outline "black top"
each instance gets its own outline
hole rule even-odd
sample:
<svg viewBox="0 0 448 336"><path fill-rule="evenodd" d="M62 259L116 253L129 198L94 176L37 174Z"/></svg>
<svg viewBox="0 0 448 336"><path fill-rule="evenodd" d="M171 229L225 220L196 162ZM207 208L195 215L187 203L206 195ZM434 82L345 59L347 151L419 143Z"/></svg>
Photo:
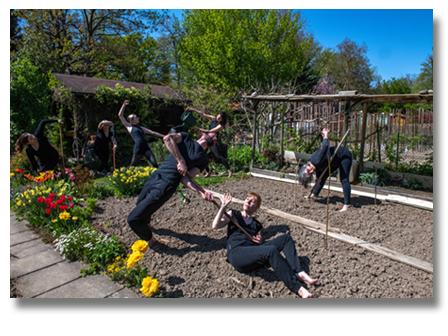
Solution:
<svg viewBox="0 0 448 336"><path fill-rule="evenodd" d="M209 126L209 130L211 130L215 128L219 125L221 125L215 120L213 120ZM218 133L215 133L218 141L219 139L220 141L219 137L219 132L217 132Z"/></svg>
<svg viewBox="0 0 448 336"><path fill-rule="evenodd" d="M37 164L34 156L38 157L38 162L40 170L44 166L47 161L51 159L59 160L59 155L57 150L50 144L47 138L44 134L45 125L49 123L54 123L59 121L57 120L49 119L47 120L42 120L39 125L34 134L34 136L38 139L39 147L37 151L29 144L26 148L26 153L31 163L33 171L37 171Z"/></svg>
<svg viewBox="0 0 448 336"><path fill-rule="evenodd" d="M327 156L331 158L335 151L337 147L329 147L328 139L324 139L322 143L322 148L314 153L309 160L316 168L316 173L318 177L324 169L328 167L328 161ZM351 156L351 152L346 148L341 146L333 160L331 164L331 168L337 169L339 167L340 163L344 157Z"/></svg>
<svg viewBox="0 0 448 336"><path fill-rule="evenodd" d="M102 129L98 128L97 131L97 135L95 140L94 147L100 150L101 151L108 151L109 149L109 144L112 140L112 139L113 134L110 128L107 137Z"/></svg>
<svg viewBox="0 0 448 336"><path fill-rule="evenodd" d="M186 132L180 132L183 141L177 145L180 153L184 159L188 170L197 167L201 171L205 169L209 161L207 157L206 152L198 142L192 140ZM179 184L182 177L182 175L178 172L177 167L178 162L171 152L159 167L156 172L161 176L161 178L171 185Z"/></svg>
<svg viewBox="0 0 448 336"><path fill-rule="evenodd" d="M227 229L227 253L231 252L231 250L238 246L260 246L255 243L245 234L233 223L229 221ZM258 232L262 229L262 224L254 218L250 224L246 224L244 220L240 211L236 210L232 210L232 217L248 234L252 236L256 236Z"/></svg>
<svg viewBox="0 0 448 336"><path fill-rule="evenodd" d="M144 134L143 130L140 126L134 125L133 124L131 130L130 134L134 140L135 142L134 148L133 150L133 154L139 154L144 155L146 151L150 149L145 138L144 139Z"/></svg>

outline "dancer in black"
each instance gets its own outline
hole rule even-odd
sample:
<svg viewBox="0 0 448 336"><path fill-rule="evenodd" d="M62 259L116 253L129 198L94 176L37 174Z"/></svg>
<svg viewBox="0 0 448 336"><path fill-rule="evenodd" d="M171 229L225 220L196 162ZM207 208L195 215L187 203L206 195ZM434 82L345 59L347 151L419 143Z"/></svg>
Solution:
<svg viewBox="0 0 448 336"><path fill-rule="evenodd" d="M192 111L196 112L199 116L203 117L212 121L210 125L208 130L202 129L196 126L191 127L202 132L209 133L215 133L218 139L218 143L220 140L219 133L224 127L226 123L227 116L225 112L221 112L216 116L208 115L198 110L189 107L185 111ZM217 143L211 149L213 153L218 160L220 162L224 165L227 170L229 174L228 177L231 177L232 173L229 165L227 161L223 155L219 152ZM207 173L205 176L206 177L210 175L208 165L206 169Z"/></svg>
<svg viewBox="0 0 448 336"><path fill-rule="evenodd" d="M329 129L326 128L322 130L323 139L322 148L314 153L306 164L300 169L298 179L301 184L306 187L312 178L312 175L315 171L317 176L320 176L324 169L328 167L328 160L327 156L332 157L337 147L329 147L328 138ZM346 211L350 206L350 202L351 188L349 180L349 176L352 163L352 156L350 151L346 148L341 146L333 159L331 163L331 171L333 172L337 169L339 169L340 178L343 190L344 198L344 205L340 212ZM316 184L311 197L317 197L324 185L329 175L328 168L320 181L318 177L315 182Z"/></svg>
<svg viewBox="0 0 448 336"><path fill-rule="evenodd" d="M318 279L312 279L303 269L295 248L294 243L290 235L286 234L282 235L267 242L263 243L261 234L262 224L252 217L253 213L258 210L261 204L261 198L257 193L249 192L243 206L243 211L231 210L225 213L226 206L231 202L232 198L230 194L224 194L224 196L220 196L222 203L221 207L216 216L213 223L213 229L218 229L227 225L227 259L230 263L237 271L245 273L257 268L267 265L272 267L277 275L292 292L296 293L304 298L311 298L312 294L308 290L304 288L300 281L308 285L312 285L316 283ZM251 241L237 226L230 221L229 217L231 217L246 231L253 236ZM285 258L280 254L283 251Z"/></svg>
<svg viewBox="0 0 448 336"><path fill-rule="evenodd" d="M26 145L26 153L31 163L32 169L33 172L37 173L39 167L39 172L49 171L54 169L58 163L59 157L58 151L50 144L47 138L44 134L45 124L58 122L59 124L63 124L62 120L46 119L40 122L34 134L27 133L23 133L16 142L15 149L18 153L22 152ZM35 158L35 157L37 157L37 164Z"/></svg>
<svg viewBox="0 0 448 336"><path fill-rule="evenodd" d="M158 168L158 164L157 163L154 155L148 145L145 138L144 139L144 134L148 134L160 137L164 137L159 133L155 132L143 127L137 125L139 122L139 118L134 114L129 115L128 118L129 122L127 122L123 115L124 109L125 111L125 106L129 104L129 100L125 100L118 114L119 117L123 124L131 135L135 142L133 152L133 156L130 164L127 168L133 166L137 166L141 159L144 157L149 160L153 167Z"/></svg>
<svg viewBox="0 0 448 336"><path fill-rule="evenodd" d="M213 196L208 190L204 193L199 190L185 175L187 171L193 177L203 170L208 165L208 159L205 151L216 143L216 137L213 133L209 135L204 133L198 141L193 141L186 132L167 134L163 140L170 153L158 169L153 173L145 184L136 202L136 206L130 213L127 219L128 223L135 233L142 239L147 241L151 247L156 241L152 234L150 227L150 223L151 215L161 207L175 192L179 184L182 183L188 188L201 194L204 200L213 201Z"/></svg>
<svg viewBox="0 0 448 336"><path fill-rule="evenodd" d="M97 130L97 135L94 144L94 150L101 162L101 166L99 170L101 171L105 170L108 171L108 167L107 165L110 153L109 150L109 143L113 142L113 151L115 152L117 147L117 143L115 139L114 134L111 128L115 125L110 121L104 120L99 123Z"/></svg>

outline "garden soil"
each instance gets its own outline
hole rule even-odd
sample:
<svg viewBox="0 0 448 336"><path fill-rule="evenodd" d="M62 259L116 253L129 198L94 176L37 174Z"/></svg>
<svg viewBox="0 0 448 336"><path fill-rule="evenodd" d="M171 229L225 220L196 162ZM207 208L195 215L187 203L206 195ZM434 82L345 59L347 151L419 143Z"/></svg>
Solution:
<svg viewBox="0 0 448 336"><path fill-rule="evenodd" d="M158 243L153 250L147 250L141 263L148 268L148 275L155 275L160 284L158 295L170 298L180 297L189 298L300 298L297 294L288 290L271 268L266 266L246 274L236 271L226 260L226 229L213 230L211 226L218 209L214 204L205 201L197 194L188 190L184 192L190 201L182 203L178 194L174 194L152 217L151 224ZM318 279L318 284L307 288L317 298L433 298L433 274L420 270L358 247L329 238L327 250L325 249L324 236L307 230L301 225L269 214L259 210L256 217L263 225L262 237L267 240L286 233L290 234L295 242L299 257L311 277ZM343 204L343 194L330 191L329 225L341 229L343 233L433 264L433 212L398 204L378 201L374 206L374 199L352 195L352 207L346 213L338 213ZM243 201L250 190L259 193L262 199L262 205L326 224L327 190L323 190L320 198L313 200L303 199L310 191L290 184L252 177L246 180L231 180L224 184L207 188L219 193L230 192L233 197ZM127 215L135 206L136 197L121 198L110 197L99 200L97 209L92 218L93 225L101 231L117 235L130 251L133 243L138 239L126 222ZM242 204L233 203L228 207L242 210Z"/></svg>

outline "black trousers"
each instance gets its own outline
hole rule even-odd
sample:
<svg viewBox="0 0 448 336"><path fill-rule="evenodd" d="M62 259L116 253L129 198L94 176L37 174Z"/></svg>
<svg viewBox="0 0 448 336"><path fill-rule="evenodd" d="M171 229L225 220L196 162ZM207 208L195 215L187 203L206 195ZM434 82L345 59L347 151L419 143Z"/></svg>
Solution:
<svg viewBox="0 0 448 336"><path fill-rule="evenodd" d="M108 165L107 165L109 158L109 150L102 150L99 148L94 148L95 153L101 162L100 171L105 170L107 171L108 169Z"/></svg>
<svg viewBox="0 0 448 336"><path fill-rule="evenodd" d="M152 232L148 224L150 223L151 215L161 207L175 192L179 183L170 183L162 179L160 174L156 172L153 173L145 184L136 202L136 206L128 215L127 221L131 228L140 238L140 239L148 241L152 238Z"/></svg>
<svg viewBox="0 0 448 336"><path fill-rule="evenodd" d="M42 162L41 161L42 165L39 165L39 168L40 172L50 171L54 170L58 163L59 159L58 157L56 157L46 160L48 161Z"/></svg>
<svg viewBox="0 0 448 336"><path fill-rule="evenodd" d="M351 155L344 155L339 165L335 167L331 167L332 172L337 169L339 169L340 178L343 190L344 198L344 205L349 205L351 196L351 186L349 181L349 177L350 171L352 164L352 159ZM316 185L313 194L317 197L324 186L329 174L328 168L319 184Z"/></svg>
<svg viewBox="0 0 448 336"><path fill-rule="evenodd" d="M227 257L232 266L238 271L245 273L265 265L270 265L278 276L292 292L297 293L302 285L295 274L303 271L302 267L295 248L294 243L290 235L285 234L258 246L238 246L228 251ZM286 260L280 253L282 250L286 258Z"/></svg>
<svg viewBox="0 0 448 336"><path fill-rule="evenodd" d="M140 162L140 161L144 156L149 161L154 168L158 168L158 166L157 162L153 153L149 148L144 154L138 154L134 153L130 164L126 169L127 169L132 166L138 166Z"/></svg>
<svg viewBox="0 0 448 336"><path fill-rule="evenodd" d="M230 171L230 166L229 166L227 161L223 155L222 156L218 149L217 144L214 144L211 148L211 150L215 156L218 160L218 162L222 163L228 171L229 169ZM209 167L207 164L206 171L209 172Z"/></svg>

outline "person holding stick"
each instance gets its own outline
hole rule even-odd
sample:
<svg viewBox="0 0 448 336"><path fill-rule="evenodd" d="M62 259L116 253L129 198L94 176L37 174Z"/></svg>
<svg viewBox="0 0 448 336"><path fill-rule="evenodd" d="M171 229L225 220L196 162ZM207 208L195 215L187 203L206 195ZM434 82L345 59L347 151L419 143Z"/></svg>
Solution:
<svg viewBox="0 0 448 336"><path fill-rule="evenodd" d="M128 115L127 122L123 115L126 106L129 105L129 100L125 100L118 114L118 116L128 131L135 142L133 152L133 156L130 164L127 169L132 166L137 166L140 160L144 157L151 163L153 167L158 168L158 164L157 163L154 155L144 137L144 134L148 134L163 138L163 135L143 127L137 125L139 122L139 118L134 114Z"/></svg>
<svg viewBox="0 0 448 336"><path fill-rule="evenodd" d="M207 133L215 133L219 142L219 133L224 127L226 123L227 117L226 112L221 112L216 116L208 115L196 109L188 107L185 111L194 111L200 116L207 119L211 120L208 130L204 129L194 126L191 128ZM224 156L219 152L217 144L215 144L211 149L213 153L218 160L220 162L224 165L228 172L228 176L230 179L232 172L228 163ZM205 178L210 175L208 166L207 165Z"/></svg>
<svg viewBox="0 0 448 336"><path fill-rule="evenodd" d="M59 160L59 153L49 142L47 138L44 134L46 124L58 122L61 126L63 124L62 120L46 119L40 122L34 134L27 133L23 133L16 142L15 149L18 153L22 152L26 145L26 153L30 161L32 167L32 171L37 173L39 167L39 172L54 170ZM35 158L37 156L37 164Z"/></svg>
<svg viewBox="0 0 448 336"><path fill-rule="evenodd" d="M172 133L163 137L163 140L170 153L158 169L153 173L145 184L136 201L136 206L128 215L127 222L135 233L142 239L148 241L150 248L156 241L150 228L150 224L151 215L156 211L175 193L180 182L188 188L201 194L202 198L207 201L213 201L213 194L209 191L201 191L186 175L193 177L206 168L209 161L206 154L206 150L212 147L216 142L216 135L203 133L199 140L193 141L185 131L180 133Z"/></svg>
<svg viewBox="0 0 448 336"><path fill-rule="evenodd" d="M231 210L225 213L226 207L232 200L231 195L227 193L220 197L222 204L213 222L212 229L219 229L227 225L227 259L230 263L237 271L245 273L265 265L270 265L278 276L292 292L296 293L303 298L311 298L312 294L300 283L303 282L308 285L312 285L316 283L318 279L312 279L303 269L295 248L293 240L289 234L285 234L263 243L261 234L262 224L253 218L253 214L258 210L261 204L261 197L257 194L253 192L249 192L244 202L243 211ZM240 229L231 222L229 218L233 218L248 232L253 235L252 240L242 233ZM280 254L283 250L285 257Z"/></svg>
<svg viewBox="0 0 448 336"><path fill-rule="evenodd" d="M112 122L107 120L102 120L99 124L97 128L97 133L94 144L94 150L97 156L101 162L100 171L106 170L107 173L108 167L107 165L110 153L109 150L109 143L113 142L113 147L112 149L115 154L117 146L117 142L116 142L112 128L114 126Z"/></svg>
<svg viewBox="0 0 448 336"><path fill-rule="evenodd" d="M300 168L298 179L300 184L306 187L311 181L314 171L318 177L325 170L321 180L316 179L313 192L310 197L314 198L318 196L326 181L329 175L328 169L329 163L328 157L332 157L335 152L337 147L329 147L328 138L328 133L331 131L327 128L324 128L321 133L323 137L322 148L314 153L312 155L308 162ZM351 187L349 181L349 176L352 163L352 156L350 151L346 148L341 146L333 158L330 165L332 172L339 168L339 172L344 196L344 205L340 212L347 211L350 206Z"/></svg>

